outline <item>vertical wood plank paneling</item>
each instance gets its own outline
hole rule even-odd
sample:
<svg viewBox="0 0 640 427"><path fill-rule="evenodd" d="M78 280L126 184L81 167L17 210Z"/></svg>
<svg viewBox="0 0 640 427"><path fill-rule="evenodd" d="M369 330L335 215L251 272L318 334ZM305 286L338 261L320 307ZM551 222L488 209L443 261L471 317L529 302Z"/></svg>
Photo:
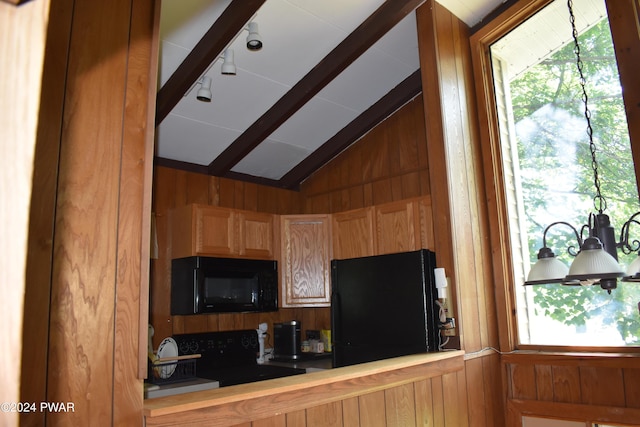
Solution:
<svg viewBox="0 0 640 427"><path fill-rule="evenodd" d="M468 397L468 391L466 387L466 370L461 370L463 371L458 371L454 374L456 378L457 384L457 406L459 414L460 419L460 423L459 425L463 427L471 425L471 419L469 418ZM493 424L492 425L497 427L503 423L501 421ZM472 389L470 392L474 392ZM480 421L482 422L482 418Z"/></svg>
<svg viewBox="0 0 640 427"><path fill-rule="evenodd" d="M554 397L553 388L553 379L552 366L546 365L536 365L535 368L536 384L536 388L537 400L548 401L552 401Z"/></svg>
<svg viewBox="0 0 640 427"><path fill-rule="evenodd" d="M445 402L444 389L442 377L436 377L431 379L431 393L433 401L433 426L446 426L445 421Z"/></svg>
<svg viewBox="0 0 640 427"><path fill-rule="evenodd" d="M553 380L553 391L554 393L553 400L557 402L570 403L580 403L582 400L580 386L580 374L578 366L552 366Z"/></svg>
<svg viewBox="0 0 640 427"><path fill-rule="evenodd" d="M362 427L366 426L377 427L384 427L386 418L385 409L385 395L384 391L379 391L360 396L359 397L360 424Z"/></svg>
<svg viewBox="0 0 640 427"><path fill-rule="evenodd" d="M343 423L344 427L351 426L357 427L361 425L360 420L360 412L359 401L358 397L352 397L342 401Z"/></svg>
<svg viewBox="0 0 640 427"><path fill-rule="evenodd" d="M286 414L286 427L307 427L306 420L306 410L299 410L292 412Z"/></svg>
<svg viewBox="0 0 640 427"><path fill-rule="evenodd" d="M385 390L386 422L386 427L408 427L415 426L416 415L415 398L413 383L411 383Z"/></svg>
<svg viewBox="0 0 640 427"><path fill-rule="evenodd" d="M469 424L466 415L466 401L460 400L461 393L458 387L458 378L456 373L450 373L442 376L444 412L445 425L450 425L463 427Z"/></svg>
<svg viewBox="0 0 640 427"><path fill-rule="evenodd" d="M418 96L408 103L336 158L319 170L301 185L301 196L306 200L305 207L306 213L332 213L429 194L429 187L421 177L428 167L426 157L426 143L422 105L422 97Z"/></svg>
<svg viewBox="0 0 640 427"><path fill-rule="evenodd" d="M505 410L504 403L506 400L506 390L503 385L504 381L503 374L503 368L500 355L496 353L491 356L482 358L483 362L484 386L483 392L486 397L487 404L485 407L485 417L487 426L509 425L505 423ZM468 389L467 392L469 396L476 392L475 389ZM471 404L469 404L469 410L471 410ZM470 415L470 425L472 424Z"/></svg>
<svg viewBox="0 0 640 427"><path fill-rule="evenodd" d="M330 403L321 405L307 409L307 424L310 426L337 427L341 427L344 425L342 421L342 406L340 401Z"/></svg>
<svg viewBox="0 0 640 427"><path fill-rule="evenodd" d="M21 303L11 303L8 297L2 298L7 307L22 307L22 301L29 301L24 307L24 317L21 334L23 348L30 350L22 352L22 361L17 368L2 367L3 376L0 382L11 388L10 375L19 375L19 398L5 399L1 401L46 402L46 389L50 293L51 287L51 264L57 176L64 98L66 67L71 25L71 16L68 2L61 1L52 3L48 17L59 25L40 28L34 23L25 24L25 19L34 19L30 14L37 9L43 19L48 2L43 2L37 7L9 8L12 19L0 28L11 29L13 24L20 28L37 30L27 42L32 43L41 31L45 71L42 75L42 90L40 96L40 108L33 166L33 177L30 207L26 267L19 270L25 274L24 297L19 290L18 282L7 277L5 284L18 293ZM11 173L11 166L17 166L22 164L14 159L15 163L3 166L2 170L9 173L12 182L0 190L7 206L15 206L10 200L10 191L15 190L25 197L29 196L14 181L20 177ZM24 412L19 415L21 426L39 426L45 424L45 412ZM26 130L28 121L10 119L18 106L12 105L10 110L5 108L0 119L8 119L7 124L0 125L0 134L8 124L18 124ZM17 254L14 240L6 236L4 240L12 249L3 251L6 260L10 258L9 254ZM25 149L30 145L25 141L13 141L7 136L0 140ZM18 363L18 345L9 344L9 348L16 349L9 354L11 361ZM10 60L2 63L14 65L22 62L8 49ZM5 69L6 81L15 86L17 79L9 77L13 72ZM0 158L11 159L13 155L3 150ZM34 48L33 53L28 49L21 52L34 55L43 53ZM12 335L8 331L1 334L10 343ZM19 98L7 96L2 101L16 102ZM25 165L23 172L26 177L31 175ZM2 225L9 226L9 218L5 217ZM16 43L9 43L9 47L22 48ZM8 327L12 322L3 321L1 326ZM7 5L0 5L0 9L6 12ZM46 30L46 49L44 49L44 34ZM26 219L25 215L20 214L21 220ZM8 417L12 414L2 414Z"/></svg>
<svg viewBox="0 0 640 427"><path fill-rule="evenodd" d="M171 229L171 221L170 212L175 206L175 195L177 191L177 175L175 170L159 167L154 170L154 186L153 209L156 220L156 229L159 253L157 259L152 260L151 270L150 299L150 320L155 330L153 341L154 348L157 348L163 338L171 335L173 331L170 310L170 296L171 258L172 248L170 243Z"/></svg>
<svg viewBox="0 0 640 427"><path fill-rule="evenodd" d="M483 362L483 358L477 358L465 361L466 384L465 389L468 390L469 414L470 425L475 426L487 426L485 415L490 399L494 398L491 394L487 395L485 388L485 382L483 374L484 369Z"/></svg>
<svg viewBox="0 0 640 427"><path fill-rule="evenodd" d="M615 0L607 0L606 4L620 77L621 85L628 96L624 96L624 101L636 174L636 183L640 188L640 105L637 101L640 90L640 81L637 77L637 71L640 67L640 30L638 24L640 20L640 2L636 0L619 1Z"/></svg>
<svg viewBox="0 0 640 427"><path fill-rule="evenodd" d="M510 371L511 387L511 395L510 397L514 399L526 399L535 400L537 395L536 386L535 366L525 364L519 365L509 364Z"/></svg>
<svg viewBox="0 0 640 427"><path fill-rule="evenodd" d="M146 127L153 123L153 113L148 112L155 103L155 95L157 71L157 58L151 53L156 51L157 38L152 37L159 22L159 8L155 11L153 2L146 0L134 0L131 9L131 23L123 130L118 215L117 263L115 315L113 425L134 425L139 423L143 404L142 381L146 374L146 363L149 275L149 243L153 140L153 132Z"/></svg>
<svg viewBox="0 0 640 427"><path fill-rule="evenodd" d="M625 391L626 406L633 408L640 408L640 369L636 368L628 368L623 370Z"/></svg>
<svg viewBox="0 0 640 427"><path fill-rule="evenodd" d="M46 422L53 424L91 425L92 420L100 419L106 424L113 423L114 363L114 312L116 289L116 270L119 186L127 65L127 47L129 39L130 3L125 0L108 3L75 3L74 7L69 59L58 189L51 303L49 367L47 401L75 402L76 411L72 413L49 413Z"/></svg>
<svg viewBox="0 0 640 427"><path fill-rule="evenodd" d="M596 405L619 407L625 407L624 384L621 368L598 367L588 366L580 366L580 373L582 403Z"/></svg>
<svg viewBox="0 0 640 427"><path fill-rule="evenodd" d="M287 427L287 420L285 414L281 414L262 420L254 421L250 423L250 427Z"/></svg>
<svg viewBox="0 0 640 427"><path fill-rule="evenodd" d="M434 415L431 379L419 381L414 383L416 414L416 426L433 426L435 425L433 421Z"/></svg>

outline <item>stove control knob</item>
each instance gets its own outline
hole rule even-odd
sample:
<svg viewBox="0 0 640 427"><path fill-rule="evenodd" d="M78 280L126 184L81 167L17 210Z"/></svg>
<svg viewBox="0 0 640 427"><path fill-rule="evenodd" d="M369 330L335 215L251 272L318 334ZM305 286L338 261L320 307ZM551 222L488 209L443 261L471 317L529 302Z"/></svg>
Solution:
<svg viewBox="0 0 640 427"><path fill-rule="evenodd" d="M246 335L244 335L243 334L241 342L243 348L248 348L251 342L250 337Z"/></svg>
<svg viewBox="0 0 640 427"><path fill-rule="evenodd" d="M184 341L180 343L179 348L179 353L182 354L188 354L189 352L190 347L190 343L186 341Z"/></svg>

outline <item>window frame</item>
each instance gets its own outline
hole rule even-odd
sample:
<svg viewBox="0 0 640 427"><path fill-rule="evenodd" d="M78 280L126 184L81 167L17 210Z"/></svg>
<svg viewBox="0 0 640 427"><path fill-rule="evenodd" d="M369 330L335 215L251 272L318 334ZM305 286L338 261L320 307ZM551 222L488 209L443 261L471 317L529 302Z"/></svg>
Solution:
<svg viewBox="0 0 640 427"><path fill-rule="evenodd" d="M498 116L493 84L494 80L490 46L514 28L554 0L520 0L511 4L484 25L475 29L470 39L473 74L476 87L480 140L483 161L488 213L491 220L491 241L499 325L503 328L500 332L500 345L502 350L532 350L562 352L583 351L587 352L630 353L638 351L638 347L605 347L559 346L524 344L518 343L518 324L514 277L506 193ZM632 155L636 174L636 186L640 178L640 105L632 100L640 98L640 79L633 78L640 64L640 33L637 29L640 22L640 0L604 0L607 7L621 83L624 88L623 97L628 121Z"/></svg>

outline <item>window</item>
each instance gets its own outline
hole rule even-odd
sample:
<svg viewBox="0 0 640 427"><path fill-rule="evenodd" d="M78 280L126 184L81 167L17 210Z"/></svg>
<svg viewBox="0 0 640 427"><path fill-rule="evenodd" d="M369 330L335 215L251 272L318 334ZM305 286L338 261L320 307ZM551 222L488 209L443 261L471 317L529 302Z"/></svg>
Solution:
<svg viewBox="0 0 640 427"><path fill-rule="evenodd" d="M594 189L591 158L566 1L556 0L490 46L506 201L508 211L519 340L520 344L576 346L621 346L640 345L639 285L618 282L618 287L610 294L598 287L570 287L559 285L523 286L529 268L535 261L545 227L556 221L566 221L578 228L587 221L588 213L594 211ZM607 202L606 211L618 233L623 223L639 208L635 174L622 95L604 0L573 0L589 99L602 193ZM572 258L567 252L568 246L578 246L571 230L558 227L547 235L547 242L559 258L569 264ZM627 266L632 259L621 256L620 262ZM638 225L636 238L640 238Z"/></svg>

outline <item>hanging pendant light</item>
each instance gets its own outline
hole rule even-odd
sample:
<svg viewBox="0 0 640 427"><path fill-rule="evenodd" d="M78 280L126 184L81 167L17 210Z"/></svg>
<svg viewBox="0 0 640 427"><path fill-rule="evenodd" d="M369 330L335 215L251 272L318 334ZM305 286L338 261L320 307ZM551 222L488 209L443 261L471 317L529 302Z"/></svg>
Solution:
<svg viewBox="0 0 640 427"><path fill-rule="evenodd" d="M629 229L632 224L640 224L635 218L640 212L633 215L624 225L621 233L620 242L616 242L614 229L605 213L606 201L601 192L596 155L596 146L594 140L584 74L572 0L568 0L567 4L571 23L577 69L579 74L590 149L595 190L594 204L598 213L589 214L589 222L581 227L581 232L588 231L588 237L584 240L575 228L566 222L555 222L546 228L543 235L543 247L538 254L538 260L531 269L525 285L561 283L568 286L596 284L609 292L617 287L617 279L624 276L623 281L633 281L640 282L640 256L631 264L626 274L618 263L617 249L621 248L625 253L640 252L640 241L629 242ZM554 253L546 246L546 235L549 229L560 224L568 225L574 232L580 249L577 254L570 246L569 253L575 258L567 272L566 265L556 259Z"/></svg>

